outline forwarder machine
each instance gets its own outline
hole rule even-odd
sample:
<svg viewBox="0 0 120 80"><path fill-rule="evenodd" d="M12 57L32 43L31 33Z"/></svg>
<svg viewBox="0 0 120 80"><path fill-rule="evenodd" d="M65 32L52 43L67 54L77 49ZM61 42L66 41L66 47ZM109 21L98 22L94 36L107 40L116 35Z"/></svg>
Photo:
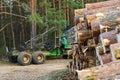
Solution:
<svg viewBox="0 0 120 80"><path fill-rule="evenodd" d="M15 49L14 49L10 51L9 51L7 47L6 49L7 55L10 62L19 63L21 65L28 65L32 63L37 64L41 64L45 62L46 56L63 56L67 55L66 50L70 49L70 46L69 46L66 38L65 35L61 35L63 36L60 38L58 36L58 32L56 28L54 27L53 27L49 29L48 30L41 34L39 34L29 40L24 43L24 47L22 44L22 49L23 50L19 51ZM52 36L52 38L48 38L50 37L51 34ZM47 38L46 40L44 39Z"/></svg>

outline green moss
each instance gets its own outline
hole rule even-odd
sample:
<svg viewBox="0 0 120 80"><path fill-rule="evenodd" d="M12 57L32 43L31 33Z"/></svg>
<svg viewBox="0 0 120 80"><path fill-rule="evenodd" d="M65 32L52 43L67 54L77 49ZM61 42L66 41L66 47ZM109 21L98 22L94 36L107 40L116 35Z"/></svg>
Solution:
<svg viewBox="0 0 120 80"><path fill-rule="evenodd" d="M83 79L84 80L95 80L95 75L90 75L92 76L89 76Z"/></svg>

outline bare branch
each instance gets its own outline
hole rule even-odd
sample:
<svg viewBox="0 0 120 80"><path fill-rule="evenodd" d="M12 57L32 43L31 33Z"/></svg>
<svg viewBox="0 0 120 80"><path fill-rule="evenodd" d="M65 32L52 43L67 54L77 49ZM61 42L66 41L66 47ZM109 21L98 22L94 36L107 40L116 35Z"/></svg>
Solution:
<svg viewBox="0 0 120 80"><path fill-rule="evenodd" d="M25 18L26 20L27 17L16 14L12 13L5 12L1 12L0 14L5 14L12 15L18 17Z"/></svg>

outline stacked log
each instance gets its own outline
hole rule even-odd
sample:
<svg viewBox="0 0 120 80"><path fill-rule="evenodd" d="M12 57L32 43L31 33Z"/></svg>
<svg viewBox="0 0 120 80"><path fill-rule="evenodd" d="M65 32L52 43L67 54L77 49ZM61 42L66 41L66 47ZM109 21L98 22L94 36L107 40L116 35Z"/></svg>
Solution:
<svg viewBox="0 0 120 80"><path fill-rule="evenodd" d="M86 19L88 27L89 29L91 26L91 22L95 22L99 20L96 16L95 14L91 15L86 15Z"/></svg>
<svg viewBox="0 0 120 80"><path fill-rule="evenodd" d="M91 14L90 15L88 14L88 15L86 15L86 19L88 23L88 27L91 27L91 24L92 22L98 22L99 23L100 20L100 23L104 25L105 23L109 25L110 22L113 23L114 22L114 24L116 23L117 24L120 23L120 10L104 11L98 13ZM108 22L106 22L108 20ZM112 18L112 21L111 18ZM94 26L92 25L92 26ZM108 22L109 22L109 23ZM114 25L113 25L114 26Z"/></svg>
<svg viewBox="0 0 120 80"><path fill-rule="evenodd" d="M100 20L100 24L103 26L107 26L115 29L116 26L120 25L120 10L118 11L116 11L106 15L106 17Z"/></svg>
<svg viewBox="0 0 120 80"><path fill-rule="evenodd" d="M118 0L109 0L111 1L100 2L98 3L86 4L86 18L88 22L88 27L91 27L91 22L92 22L96 21L94 22L99 21L99 18L100 20L102 16L102 18L107 14L111 14L111 12L115 12L115 10L118 11L120 10L120 1Z"/></svg>
<svg viewBox="0 0 120 80"><path fill-rule="evenodd" d="M106 53L108 54L101 55L101 58L103 62L103 64L110 63L112 61L112 57L110 53Z"/></svg>
<svg viewBox="0 0 120 80"><path fill-rule="evenodd" d="M75 13L75 17L79 16L83 16L85 14L86 10L87 9L82 8L84 9L76 9L74 13Z"/></svg>
<svg viewBox="0 0 120 80"><path fill-rule="evenodd" d="M96 4L96 3L93 5L90 6L94 6L95 4L97 8L94 7L93 9L86 8L89 10L87 10L86 19L88 20L86 20L88 23L88 28L91 28L92 32L92 36L95 37L99 36L100 34L100 32L106 32L102 34L101 35L102 39L101 41L104 48L104 53L108 52L110 51L109 46L109 45L113 44L117 42L116 34L115 31L111 31L112 30L114 30L117 25L118 27L120 20L119 22L120 18L119 19L120 15L120 1L115 0L118 2L116 2L110 5L112 5L111 7L109 4L107 8L106 6L108 5L104 6L101 6L101 7L97 5ZM103 62L103 64L107 63L111 61L112 61L111 58L111 54L109 53L110 54L102 55L101 54L101 58ZM99 5L103 5L105 4L101 4ZM112 15L112 19L110 19L111 17ZM108 11L111 10L113 11ZM109 33L108 31L109 31L110 31ZM107 35L107 31L108 33ZM97 28L94 28L95 27Z"/></svg>
<svg viewBox="0 0 120 80"><path fill-rule="evenodd" d="M112 44L117 43L117 38L115 32L115 30L111 30L113 31L105 32L100 34L100 40L102 44L104 50L104 54L105 53L110 51L110 47L108 47Z"/></svg>
<svg viewBox="0 0 120 80"><path fill-rule="evenodd" d="M97 46L97 48L99 52L98 51L99 55L104 55L104 53L102 45L98 45L100 46Z"/></svg>
<svg viewBox="0 0 120 80"><path fill-rule="evenodd" d="M78 31L77 30L78 40L81 42L91 38L92 37L91 34L91 30L89 30L85 29L84 31L83 29Z"/></svg>
<svg viewBox="0 0 120 80"><path fill-rule="evenodd" d="M111 59L116 55L112 55L110 51L111 50L110 45L117 43L116 37L115 30L110 30L112 31L102 33L100 34L100 38L102 45L102 49L103 47L102 55L100 51L97 53L98 58L99 56L99 61L101 61L101 64L105 64L110 62L114 59ZM99 50L100 50L100 49L99 48Z"/></svg>
<svg viewBox="0 0 120 80"><path fill-rule="evenodd" d="M95 37L99 36L100 32L100 29L99 22L95 21L97 22L92 22L91 24L92 36Z"/></svg>
<svg viewBox="0 0 120 80"><path fill-rule="evenodd" d="M86 6L87 10L91 10L100 8L105 7L116 5L119 5L120 4L120 0L110 0L108 1L107 1L95 3L86 4Z"/></svg>
<svg viewBox="0 0 120 80"><path fill-rule="evenodd" d="M115 30L111 30L113 31L105 32L100 34L101 40L102 41L104 42L101 44L105 46L110 46L112 44L117 43L116 34L115 35ZM107 45L104 41L105 40L109 40L109 43Z"/></svg>
<svg viewBox="0 0 120 80"><path fill-rule="evenodd" d="M76 9L74 13L75 13L75 19L74 20L76 21L74 21L76 25L81 22L84 22L85 20L84 16L86 12L86 9Z"/></svg>
<svg viewBox="0 0 120 80"><path fill-rule="evenodd" d="M120 43L117 43L110 45L111 54L113 55L112 60L115 60L120 59Z"/></svg>
<svg viewBox="0 0 120 80"><path fill-rule="evenodd" d="M101 50L100 48L98 54L99 55L103 64L105 64L111 62L113 59L113 54L110 53L110 45L117 43L117 39L116 32L115 30L116 26L120 25L120 0L108 0L110 1L100 2L96 3L86 4L86 8L82 9L79 9L75 10L75 22L77 29L75 33L76 37L77 37L76 40L77 40L76 43L73 44L74 48L71 50L73 50L72 55L72 70L81 69L80 66L81 68L81 54L86 60L84 63L88 61L88 63L91 59L89 59L90 55L88 57L88 54L92 54L92 60L94 60L95 57L96 59L96 54L94 54L95 52L95 48L98 44L98 42L102 44L101 46ZM82 51L78 48L80 44L82 46L85 48ZM120 55L116 54L115 53L116 58L120 58ZM78 45L77 46L78 53L76 50L74 45ZM93 38L94 43L89 40L92 40ZM117 50L119 51L115 51L118 53L120 52L120 50ZM71 54L70 52L69 50L69 54Z"/></svg>
<svg viewBox="0 0 120 80"><path fill-rule="evenodd" d="M102 65L103 66L98 66L94 67L79 71L80 70L76 70L76 71L78 75L78 79L83 80L118 80L120 79L115 76L118 75L119 75L120 69L119 70L120 64L120 60L116 61L114 61L110 63ZM109 77L111 78L106 78ZM110 77L111 76L113 77Z"/></svg>

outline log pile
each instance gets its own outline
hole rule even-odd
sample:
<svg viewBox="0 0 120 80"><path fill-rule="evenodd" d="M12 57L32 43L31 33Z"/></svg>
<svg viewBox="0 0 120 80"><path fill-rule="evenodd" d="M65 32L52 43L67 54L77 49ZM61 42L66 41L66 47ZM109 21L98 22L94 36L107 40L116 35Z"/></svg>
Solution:
<svg viewBox="0 0 120 80"><path fill-rule="evenodd" d="M117 10L119 13L120 9L120 1L118 0L111 0L109 1L101 2L89 4L86 4L86 15L85 15L88 22L88 27L90 27L92 22L97 21L99 21L99 19L104 18L108 13L108 15L114 12L116 13Z"/></svg>
<svg viewBox="0 0 120 80"><path fill-rule="evenodd" d="M120 18L120 0L109 0L111 1L97 2L99 3L86 4L86 11L87 13L85 15L87 23L88 21L88 26L86 26L92 30L92 34L93 38L98 38L99 34L101 36L99 37L103 37L99 39L101 39L100 42L102 42L102 46L104 47L104 52L109 51L110 51L109 47L107 46L105 48L105 45L107 45L113 44L117 42L117 40L116 33L110 30L114 30L116 27L117 25L118 27L120 20L119 22ZM97 42L99 42L98 40ZM103 57L102 55L101 57ZM109 41L106 41L107 40Z"/></svg>
<svg viewBox="0 0 120 80"><path fill-rule="evenodd" d="M120 0L110 0L108 1L100 2L96 3L86 4L86 8L82 9L79 9L75 10L75 21L76 27L75 25L76 31L75 33L76 37L76 43L71 45L73 46L72 60L70 65L70 69L71 67L73 72L74 71L77 69L77 70L82 69L84 69L80 67L85 64L85 66L89 64L89 66L92 60L93 64L92 62L93 65L98 65L97 61L101 63L101 65L111 62L113 60L113 56L117 56L116 57L118 60L120 57L120 55L116 54L116 55L111 54L110 44L111 45L117 43L118 39L117 41L116 30L115 30L120 24ZM81 55L83 56L85 60L81 64L81 59L84 59L80 57ZM97 54L98 45L100 48ZM117 34L119 34L119 32L117 29ZM118 54L120 51L119 49L117 52ZM80 45L82 49L79 48ZM69 54L71 54L70 51L69 52L68 50ZM77 45L78 47L74 46ZM76 50L77 48L78 52ZM101 45L98 44L100 43Z"/></svg>

